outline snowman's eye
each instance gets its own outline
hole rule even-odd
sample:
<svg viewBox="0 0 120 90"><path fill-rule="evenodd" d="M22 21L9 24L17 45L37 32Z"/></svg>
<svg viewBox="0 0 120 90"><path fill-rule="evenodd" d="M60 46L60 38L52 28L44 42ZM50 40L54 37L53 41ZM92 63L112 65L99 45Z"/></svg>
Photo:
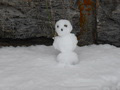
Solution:
<svg viewBox="0 0 120 90"><path fill-rule="evenodd" d="M65 27L67 27L66 23L64 26Z"/></svg>
<svg viewBox="0 0 120 90"><path fill-rule="evenodd" d="M57 25L57 28L59 28L59 25Z"/></svg>

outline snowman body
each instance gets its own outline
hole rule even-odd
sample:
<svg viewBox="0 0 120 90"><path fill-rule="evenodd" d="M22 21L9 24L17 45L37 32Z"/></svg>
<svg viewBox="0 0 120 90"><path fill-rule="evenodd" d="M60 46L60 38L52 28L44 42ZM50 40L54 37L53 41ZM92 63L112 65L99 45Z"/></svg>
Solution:
<svg viewBox="0 0 120 90"><path fill-rule="evenodd" d="M78 43L76 36L75 35L70 33L71 34L69 34L65 36L60 37L60 36L55 37L55 41L53 45L55 48L56 49L62 52L69 52L74 51L77 45L77 41Z"/></svg>
<svg viewBox="0 0 120 90"><path fill-rule="evenodd" d="M72 27L71 23L67 20L60 20L56 23L55 28L55 29L57 33L59 35L54 38L54 42L53 44L54 48L60 51L61 52L57 57L57 61L63 64L75 64L79 62L78 56L74 51L76 47L78 42L76 37L75 35L71 33L72 29Z"/></svg>

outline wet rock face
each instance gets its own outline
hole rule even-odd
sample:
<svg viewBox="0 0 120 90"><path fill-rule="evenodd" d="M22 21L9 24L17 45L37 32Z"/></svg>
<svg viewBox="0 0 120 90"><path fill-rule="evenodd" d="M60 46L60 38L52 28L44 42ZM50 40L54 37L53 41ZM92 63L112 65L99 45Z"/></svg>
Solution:
<svg viewBox="0 0 120 90"><path fill-rule="evenodd" d="M54 25L56 21L62 18L66 18L67 16L67 19L72 20L73 14L75 13L70 12L69 11L67 7L67 9L64 7L62 6L66 6L66 7L71 3L69 2L63 2L66 4L63 4L62 0L47 0L49 1L43 0L0 0L0 37L5 38L14 38L12 39L18 38L22 39L36 37L46 36L47 37L53 37L55 32L54 31ZM71 13L71 15L69 14Z"/></svg>
<svg viewBox="0 0 120 90"><path fill-rule="evenodd" d="M81 18L80 12L81 6L79 9L78 2L82 0L0 0L0 38L22 39L30 38L43 37L41 36L52 38L55 34L54 26L56 21L60 19L66 19L70 20L74 28L73 33L74 33L80 38L79 41L79 45L81 45L92 44L93 42L93 31L92 31L94 27L91 26L95 25L93 21L94 21L95 18L93 17L91 13L93 13L92 11L88 11L90 13L84 13L85 14L91 14L91 16L90 16L85 19L88 19L89 23L86 24L88 25L84 25L85 29L81 29L80 24L80 16ZM84 7L83 13L86 9L88 10L90 7L90 10L91 10L92 6L90 5L91 3L92 2L96 0L84 0L84 2L82 1L80 5L82 4L82 7ZM81 33L80 35L81 31L83 31L82 34ZM92 23L94 24L91 24ZM89 28L86 28L87 27ZM87 30L88 29L90 30Z"/></svg>
<svg viewBox="0 0 120 90"><path fill-rule="evenodd" d="M49 37L53 35L48 33L52 33L52 29L51 25L50 22L47 22L48 18L47 17L47 13L45 14L44 12L47 10L43 10L43 12L40 11L40 3L39 1L41 0L0 0L0 37L5 38L14 38L12 39L18 38L23 39L25 38L38 37L47 35ZM51 30L48 30L47 28L51 29ZM43 15L40 14L43 13ZM43 20L44 18L44 22ZM42 1L41 2L42 4Z"/></svg>
<svg viewBox="0 0 120 90"><path fill-rule="evenodd" d="M98 38L97 42L101 44L101 43L103 44L107 43L105 44L111 44L116 46L120 46L120 1L118 0L101 0L100 3L100 7L99 5L97 16L98 24L97 26Z"/></svg>
<svg viewBox="0 0 120 90"><path fill-rule="evenodd" d="M91 2L95 2L95 0L0 0L0 38L20 39L22 39L42 37L42 36L52 38L55 34L54 26L56 21L60 19L66 19L70 20L72 24L74 29L73 31L77 36L79 40L79 45L86 45L94 43L95 38L94 34L96 33L95 30L95 13L93 9L90 4ZM97 19L98 23L97 24L97 41L99 44L104 43L111 44L116 46L120 46L120 0L98 0L99 2L99 6L97 10ZM85 10L90 10L90 7L92 11L88 11L88 12ZM84 22L86 20L89 22ZM89 16L84 16L87 15Z"/></svg>

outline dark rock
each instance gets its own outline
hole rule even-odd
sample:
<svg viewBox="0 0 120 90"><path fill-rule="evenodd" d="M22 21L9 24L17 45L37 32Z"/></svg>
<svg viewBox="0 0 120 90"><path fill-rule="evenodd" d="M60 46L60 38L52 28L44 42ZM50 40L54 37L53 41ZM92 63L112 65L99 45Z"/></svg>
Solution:
<svg viewBox="0 0 120 90"><path fill-rule="evenodd" d="M97 18L98 16L97 20L98 18L98 24L97 28L98 36L98 43L107 44L111 44L116 46L120 46L120 1L118 0L101 0L100 3L100 7L99 5L98 11Z"/></svg>
<svg viewBox="0 0 120 90"><path fill-rule="evenodd" d="M20 39L38 38L43 36L46 37L51 38L55 36L55 32L54 27L56 21L60 19L66 19L70 20L73 25L74 28L73 33L75 33L78 37L79 41L79 45L86 45L94 43L94 37L93 33L95 30L95 10L93 7L93 6L85 4L82 0L81 4L82 3L84 7L84 9L83 11L86 17L86 23L82 23L84 24L83 28L80 24L83 17L80 15L80 11L79 11L81 6L79 6L78 1L81 1L79 0L0 0L0 38L7 38L15 40ZM91 11L85 11L88 7L92 8ZM93 2L95 3L95 0L89 0L86 2L90 1L90 3ZM92 14L90 15L87 14Z"/></svg>
<svg viewBox="0 0 120 90"><path fill-rule="evenodd" d="M3 0L5 1L0 1L1 6L0 7L0 33L1 31L0 36L1 38L5 38L18 39L24 39L28 38L39 37L43 36L52 37L53 35L53 27L51 23L52 22L49 22L47 11L43 9L42 13L41 11L40 13L40 7L39 9L40 5L39 0L31 0L33 1L29 0ZM42 3L41 5L43 5Z"/></svg>
<svg viewBox="0 0 120 90"><path fill-rule="evenodd" d="M41 38L35 38L21 39L16 39L6 38L2 39L4 38L0 39L0 47L5 46L11 46L11 45L15 47L20 46L25 46L38 45L48 45L46 46L52 45L53 41L53 39L44 37L39 37Z"/></svg>

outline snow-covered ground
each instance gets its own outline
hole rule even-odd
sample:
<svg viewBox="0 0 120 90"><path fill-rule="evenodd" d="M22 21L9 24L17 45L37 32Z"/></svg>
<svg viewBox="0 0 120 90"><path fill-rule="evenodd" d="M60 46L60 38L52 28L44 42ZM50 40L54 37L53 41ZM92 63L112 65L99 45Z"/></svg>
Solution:
<svg viewBox="0 0 120 90"><path fill-rule="evenodd" d="M56 61L56 56L57 56L59 52L55 50L52 46L40 46L20 47L16 47L18 48L12 47L6 47L0 48L0 90L120 90L120 48L117 48L113 46L107 45L90 45L92 46L77 47L76 51L79 56L80 61L78 65L72 66L63 66L59 65Z"/></svg>

